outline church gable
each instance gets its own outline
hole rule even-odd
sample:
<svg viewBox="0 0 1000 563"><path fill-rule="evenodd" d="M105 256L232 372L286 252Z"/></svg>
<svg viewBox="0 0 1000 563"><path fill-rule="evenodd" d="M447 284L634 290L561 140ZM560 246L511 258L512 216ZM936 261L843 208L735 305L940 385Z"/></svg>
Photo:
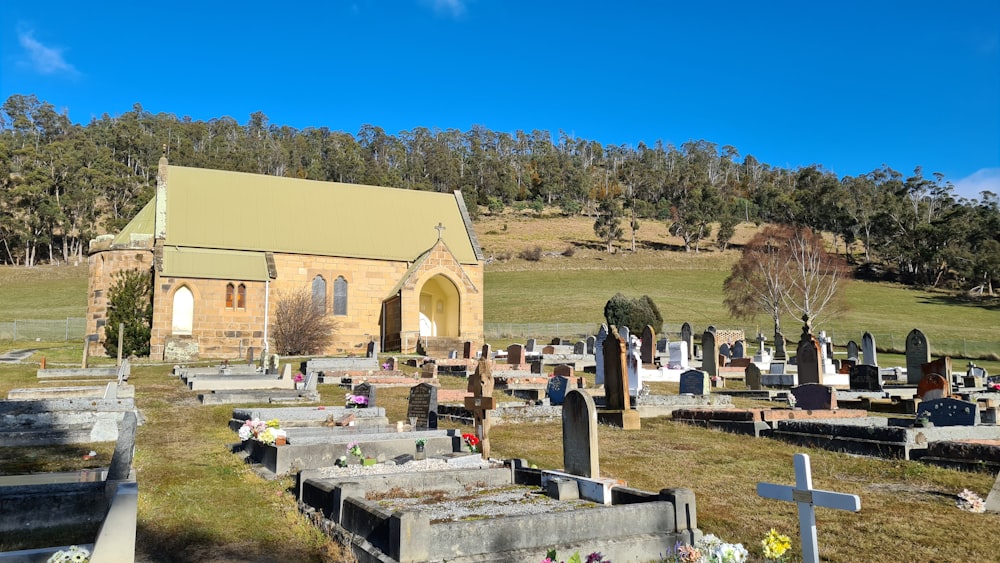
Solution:
<svg viewBox="0 0 1000 563"><path fill-rule="evenodd" d="M443 240L439 240L434 246L420 257L407 272L397 288L406 291L412 291L417 289L417 285L435 273L448 273L453 282L462 286L467 293L480 293L478 289L463 267L455 258Z"/></svg>

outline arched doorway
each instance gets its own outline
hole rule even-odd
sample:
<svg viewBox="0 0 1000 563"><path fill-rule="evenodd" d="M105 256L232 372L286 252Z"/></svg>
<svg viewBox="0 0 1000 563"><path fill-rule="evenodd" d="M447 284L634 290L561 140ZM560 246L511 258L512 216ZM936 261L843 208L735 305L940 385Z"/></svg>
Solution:
<svg viewBox="0 0 1000 563"><path fill-rule="evenodd" d="M425 282L420 290L419 306L420 320L420 337L456 337L460 335L460 296L457 288L453 282L445 276L440 274L434 276Z"/></svg>

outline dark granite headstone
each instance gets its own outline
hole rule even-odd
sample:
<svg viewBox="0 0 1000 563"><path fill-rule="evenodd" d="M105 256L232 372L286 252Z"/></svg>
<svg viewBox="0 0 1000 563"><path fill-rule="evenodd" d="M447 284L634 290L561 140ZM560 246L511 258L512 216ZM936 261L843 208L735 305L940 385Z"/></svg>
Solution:
<svg viewBox="0 0 1000 563"><path fill-rule="evenodd" d="M732 359L738 359L746 357L745 354L745 346L742 340L734 343L732 347Z"/></svg>
<svg viewBox="0 0 1000 563"><path fill-rule="evenodd" d="M877 352L875 338L871 333L865 332L862 337L861 348L861 362L864 364L878 366L877 359Z"/></svg>
<svg viewBox="0 0 1000 563"><path fill-rule="evenodd" d="M415 386L410 389L407 411L407 418L416 418L417 423L416 426L422 428L437 428L437 411L438 407L437 398L437 388L427 383L421 383Z"/></svg>
<svg viewBox="0 0 1000 563"><path fill-rule="evenodd" d="M574 355L586 355L586 341L577 341L574 346Z"/></svg>
<svg viewBox="0 0 1000 563"><path fill-rule="evenodd" d="M595 355L596 343L596 336L588 336L586 340L586 354L591 355Z"/></svg>
<svg viewBox="0 0 1000 563"><path fill-rule="evenodd" d="M367 400L367 406L372 407L376 406L376 387L366 382L360 384L353 387L352 394L359 396L364 396Z"/></svg>
<svg viewBox="0 0 1000 563"><path fill-rule="evenodd" d="M748 388L752 390L762 390L761 372L758 366L751 362L745 367L745 381Z"/></svg>
<svg viewBox="0 0 1000 563"><path fill-rule="evenodd" d="M507 359L508 365L522 365L526 363L526 356L524 346L517 344L512 344L507 348L508 355Z"/></svg>
<svg viewBox="0 0 1000 563"><path fill-rule="evenodd" d="M936 426L974 426L979 424L979 416L977 403L959 400L953 398L945 397L919 402L917 409L916 418L927 418Z"/></svg>
<svg viewBox="0 0 1000 563"><path fill-rule="evenodd" d="M711 392L711 379L707 372L700 370L689 370L679 375L679 394L692 394L698 396L709 395Z"/></svg>
<svg viewBox="0 0 1000 563"><path fill-rule="evenodd" d="M906 346L905 351L907 371L907 382L912 384L920 381L924 374L921 366L931 361L929 342L923 332L918 329L912 329L906 338ZM950 378L950 373L940 374Z"/></svg>
<svg viewBox="0 0 1000 563"><path fill-rule="evenodd" d="M862 364L857 364L851 369L849 377L849 385L851 390L862 391L882 391L882 382L878 367Z"/></svg>
<svg viewBox="0 0 1000 563"><path fill-rule="evenodd" d="M719 348L717 344L715 332L711 331L706 331L702 337L702 369L711 376L718 376L718 366Z"/></svg>
<svg viewBox="0 0 1000 563"><path fill-rule="evenodd" d="M806 410L826 410L838 408L835 388L815 383L810 383L791 388L791 393L795 396L796 407Z"/></svg>
<svg viewBox="0 0 1000 563"><path fill-rule="evenodd" d="M796 361L799 384L818 384L822 383L820 366L819 361L820 357L819 348L819 344L815 338L809 332L804 332L796 350Z"/></svg>
<svg viewBox="0 0 1000 563"><path fill-rule="evenodd" d="M655 359L655 334L652 326L646 325L643 329L641 337L640 356L640 360L642 364L647 365L652 364Z"/></svg>
<svg viewBox="0 0 1000 563"><path fill-rule="evenodd" d="M859 357L859 349L858 344L852 340L847 343L847 359L857 360Z"/></svg>
<svg viewBox="0 0 1000 563"><path fill-rule="evenodd" d="M693 339L693 331L691 326L688 322L684 322L681 327L681 340L686 343L688 350L688 358L695 358L694 342Z"/></svg>
<svg viewBox="0 0 1000 563"><path fill-rule="evenodd" d="M472 359L473 355L473 343L470 341L465 341L463 345L463 359Z"/></svg>
<svg viewBox="0 0 1000 563"><path fill-rule="evenodd" d="M569 389L569 379L561 376L554 376L549 379L546 389L546 393L551 405L559 405L563 404L566 394Z"/></svg>
<svg viewBox="0 0 1000 563"><path fill-rule="evenodd" d="M566 393L562 411L562 421L564 468L567 473L584 477L595 478L600 477L597 420L597 411L595 403L589 394L577 389L573 389Z"/></svg>

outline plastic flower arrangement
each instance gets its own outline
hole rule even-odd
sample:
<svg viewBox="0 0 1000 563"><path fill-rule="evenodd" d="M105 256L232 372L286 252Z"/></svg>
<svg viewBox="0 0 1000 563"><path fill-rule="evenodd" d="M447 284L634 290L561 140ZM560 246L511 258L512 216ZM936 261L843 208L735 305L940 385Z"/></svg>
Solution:
<svg viewBox="0 0 1000 563"><path fill-rule="evenodd" d="M294 377L294 382L299 383L303 382L304 381L304 377L302 373L301 372L297 372Z"/></svg>
<svg viewBox="0 0 1000 563"><path fill-rule="evenodd" d="M960 509L975 513L981 513L985 512L985 501L975 493L965 488L958 496L957 505Z"/></svg>
<svg viewBox="0 0 1000 563"><path fill-rule="evenodd" d="M998 383L989 383L987 386L987 390L990 391L1000 391L1000 382L996 382Z"/></svg>
<svg viewBox="0 0 1000 563"><path fill-rule="evenodd" d="M368 398L362 395L354 395L349 393L345 395L345 399L346 407L351 408L359 408L364 407L368 405Z"/></svg>
<svg viewBox="0 0 1000 563"><path fill-rule="evenodd" d="M269 445L273 445L277 436L286 434L280 428L280 422L277 418L264 422L257 418L253 418L245 421L238 431L238 435L242 441L253 439Z"/></svg>
<svg viewBox="0 0 1000 563"><path fill-rule="evenodd" d="M355 441L351 441L347 446L347 453L356 457L360 460L364 459L364 456L360 447L359 442Z"/></svg>
<svg viewBox="0 0 1000 563"><path fill-rule="evenodd" d="M475 453L479 451L480 440L475 434L466 433L462 435L463 441L470 452Z"/></svg>
<svg viewBox="0 0 1000 563"><path fill-rule="evenodd" d="M784 556L791 546L790 538L787 535L779 534L773 527L761 542L765 559L769 561L781 562L784 561Z"/></svg>
<svg viewBox="0 0 1000 563"><path fill-rule="evenodd" d="M49 563L85 563L90 561L91 553L85 548L73 545L67 549L58 551L51 556L47 561Z"/></svg>
<svg viewBox="0 0 1000 563"><path fill-rule="evenodd" d="M594 552L586 556L586 559L581 559L579 552L575 552L567 561L558 562L555 549L549 549L546 556L540 563L612 563L611 560L605 560L603 554L598 552Z"/></svg>
<svg viewBox="0 0 1000 563"><path fill-rule="evenodd" d="M742 544L736 544L726 543L713 534L707 534L693 545L676 544L673 553L663 561L671 563L746 563L749 554Z"/></svg>

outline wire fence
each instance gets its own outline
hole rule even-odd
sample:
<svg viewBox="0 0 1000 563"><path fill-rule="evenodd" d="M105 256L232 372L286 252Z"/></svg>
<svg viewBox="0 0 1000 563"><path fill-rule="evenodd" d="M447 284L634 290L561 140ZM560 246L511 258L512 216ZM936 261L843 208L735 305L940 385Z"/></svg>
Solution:
<svg viewBox="0 0 1000 563"><path fill-rule="evenodd" d="M60 341L83 340L86 330L86 317L69 317L62 320L39 320L35 319L7 321L0 321L0 341L34 341L55 342Z"/></svg>

